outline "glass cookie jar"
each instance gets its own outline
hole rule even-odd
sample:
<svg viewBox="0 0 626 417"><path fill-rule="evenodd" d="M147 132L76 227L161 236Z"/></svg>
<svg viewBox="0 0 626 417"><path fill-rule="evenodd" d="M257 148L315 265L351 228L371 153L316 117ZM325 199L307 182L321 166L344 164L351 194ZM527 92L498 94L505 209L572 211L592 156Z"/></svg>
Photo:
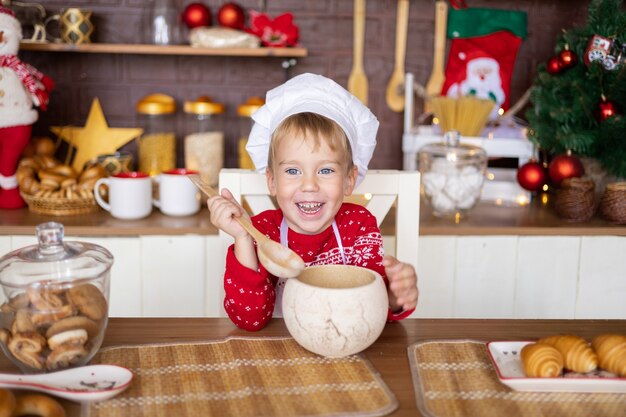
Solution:
<svg viewBox="0 0 626 417"><path fill-rule="evenodd" d="M0 346L6 355L25 373L43 373L86 364L100 348L108 322L110 271L113 264L113 257L109 251L98 245L73 241L63 242L64 227L61 223L49 222L38 225L36 229L38 244L13 251L0 258L0 282L5 300L0 306Z"/></svg>
<svg viewBox="0 0 626 417"><path fill-rule="evenodd" d="M487 163L487 154L483 148L466 144L461 144L459 132L455 131L449 131L444 134L444 142L425 145L418 151L418 166L421 174L422 192L432 209L435 216L452 218L457 221L466 216L479 200L484 182Z"/></svg>

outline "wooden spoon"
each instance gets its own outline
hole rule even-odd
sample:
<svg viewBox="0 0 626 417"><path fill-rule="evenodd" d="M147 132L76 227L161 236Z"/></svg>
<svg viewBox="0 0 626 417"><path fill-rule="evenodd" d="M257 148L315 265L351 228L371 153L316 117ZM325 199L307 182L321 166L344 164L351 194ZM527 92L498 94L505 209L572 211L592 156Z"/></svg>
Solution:
<svg viewBox="0 0 626 417"><path fill-rule="evenodd" d="M404 108L404 96L402 87L404 83L405 71L404 67L406 50L406 41L408 25L409 0L398 0L397 12L396 35L395 58L395 67L387 86L386 93L386 102L390 109L396 112L401 112Z"/></svg>
<svg viewBox="0 0 626 417"><path fill-rule="evenodd" d="M354 22L353 35L354 39L353 54L353 66L348 81L348 90L355 96L365 105L367 105L368 99L368 81L363 66L364 34L365 36L365 0L354 0Z"/></svg>
<svg viewBox="0 0 626 417"><path fill-rule="evenodd" d="M242 216L234 218L254 239L257 243L257 253L261 264L273 275L280 278L295 278L304 270L305 264L301 257L296 253L287 247L282 245L278 242L272 240L255 228L247 217ZM205 194L210 197L218 195L217 191L208 184L197 174L192 174L187 177Z"/></svg>
<svg viewBox="0 0 626 417"><path fill-rule="evenodd" d="M444 65L444 59L446 36L448 6L446 1L437 0L435 4L435 24L434 47L433 66L432 71L426 86L424 108L424 112L431 112L432 108L429 99L434 96L440 95L445 80Z"/></svg>

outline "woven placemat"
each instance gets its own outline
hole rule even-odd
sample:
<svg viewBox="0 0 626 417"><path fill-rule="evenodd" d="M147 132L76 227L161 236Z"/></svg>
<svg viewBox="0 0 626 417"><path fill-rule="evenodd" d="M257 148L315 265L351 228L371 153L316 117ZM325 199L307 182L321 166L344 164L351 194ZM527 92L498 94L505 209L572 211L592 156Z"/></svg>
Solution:
<svg viewBox="0 0 626 417"><path fill-rule="evenodd" d="M381 416L397 409L397 400L368 361L361 354L338 359L325 358L306 351L291 338L252 338L234 337L219 341L203 343L147 345L118 347L102 349L92 362L114 364L129 368L136 376L129 388L117 397L90 406L90 417L132 417L265 416Z"/></svg>
<svg viewBox="0 0 626 417"><path fill-rule="evenodd" d="M441 341L420 342L410 346L408 352L418 408L425 417L599 417L626 416L626 394L542 392L524 392L514 391L499 381L487 353L485 343L465 340Z"/></svg>

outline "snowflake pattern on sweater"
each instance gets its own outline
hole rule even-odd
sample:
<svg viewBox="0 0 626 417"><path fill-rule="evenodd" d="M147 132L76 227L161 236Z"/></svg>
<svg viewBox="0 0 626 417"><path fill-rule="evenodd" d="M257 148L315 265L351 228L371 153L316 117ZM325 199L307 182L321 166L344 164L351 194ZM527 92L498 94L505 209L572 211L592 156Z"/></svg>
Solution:
<svg viewBox="0 0 626 417"><path fill-rule="evenodd" d="M224 281L225 296L224 305L226 312L235 325L246 330L256 331L264 327L272 317L276 296L276 287L278 279L267 272L263 266L259 264L259 271L255 271L240 264L234 254L234 245L230 246L227 254ZM387 281L384 267L382 263L384 253L382 243L382 237L375 218L364 206L344 202L336 215L335 220L341 237L347 264L368 268L377 272ZM341 252L331 226L317 235L307 235L298 233L290 229L288 233L289 247L301 256L307 266L343 263ZM273 240L280 242L280 227L283 217L282 211L278 209L266 211L255 216L251 219L256 228ZM399 320L409 315L411 311L388 315L390 320Z"/></svg>

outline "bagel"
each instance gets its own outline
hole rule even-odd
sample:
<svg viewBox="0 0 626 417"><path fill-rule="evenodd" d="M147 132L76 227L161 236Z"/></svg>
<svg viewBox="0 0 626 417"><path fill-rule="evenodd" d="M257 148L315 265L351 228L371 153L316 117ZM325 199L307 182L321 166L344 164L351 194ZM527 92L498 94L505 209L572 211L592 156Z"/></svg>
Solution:
<svg viewBox="0 0 626 417"><path fill-rule="evenodd" d="M25 177L18 181L19 185L21 191L27 194L33 195L37 193L40 189L40 183L33 177Z"/></svg>
<svg viewBox="0 0 626 417"><path fill-rule="evenodd" d="M67 188L72 186L76 184L76 179L72 177L71 177L63 180L60 185L62 189L63 188Z"/></svg>
<svg viewBox="0 0 626 417"><path fill-rule="evenodd" d="M16 400L12 392L6 389L0 388L0 417L12 417L16 404Z"/></svg>
<svg viewBox="0 0 626 417"><path fill-rule="evenodd" d="M27 157L21 159L18 165L18 167L30 167L34 169L34 170L38 170L42 168L41 167L38 161L31 157Z"/></svg>
<svg viewBox="0 0 626 417"><path fill-rule="evenodd" d="M19 166L15 174L17 182L20 183L26 178L29 178L34 179L35 177L35 170L33 167L29 166Z"/></svg>
<svg viewBox="0 0 626 417"><path fill-rule="evenodd" d="M66 415L64 408L57 401L46 395L40 394L29 394L25 395L17 396L15 407L13 411L13 416L15 417L29 415L44 417L65 417Z"/></svg>
<svg viewBox="0 0 626 417"><path fill-rule="evenodd" d="M94 189L95 185L99 178L92 178L85 180L81 180L78 185L79 189L90 191Z"/></svg>
<svg viewBox="0 0 626 417"><path fill-rule="evenodd" d="M51 138L47 137L37 137L32 140L33 143L34 153L38 155L53 155L56 147L54 142Z"/></svg>
<svg viewBox="0 0 626 417"><path fill-rule="evenodd" d="M68 165L63 164L61 165L57 165L47 170L49 171L49 172L60 175L66 178L74 178L78 177L76 172L72 167Z"/></svg>
<svg viewBox="0 0 626 417"><path fill-rule="evenodd" d="M104 169L101 165L94 165L85 169L80 175L78 179L79 183L92 179L96 178L97 179L104 177L106 173Z"/></svg>
<svg viewBox="0 0 626 417"><path fill-rule="evenodd" d="M54 157L47 155L37 155L33 158L37 164L43 169L49 169L54 167L59 164L59 160L58 162Z"/></svg>

